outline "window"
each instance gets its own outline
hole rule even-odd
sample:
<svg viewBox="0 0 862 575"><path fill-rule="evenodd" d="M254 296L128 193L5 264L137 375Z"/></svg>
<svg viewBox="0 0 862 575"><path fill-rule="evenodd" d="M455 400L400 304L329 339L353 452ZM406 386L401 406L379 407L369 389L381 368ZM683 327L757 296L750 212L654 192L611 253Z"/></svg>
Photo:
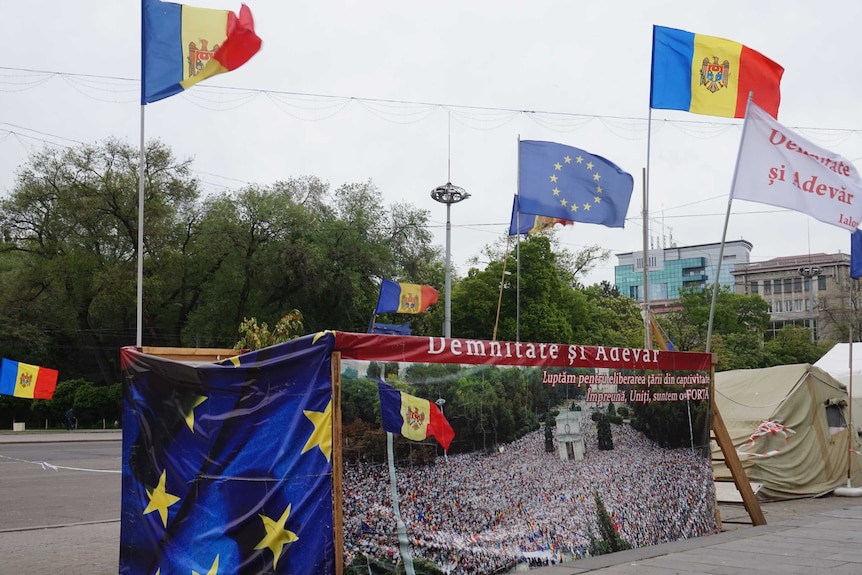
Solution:
<svg viewBox="0 0 862 575"><path fill-rule="evenodd" d="M788 294L792 292L793 278L784 278L783 283L784 293L788 293Z"/></svg>
<svg viewBox="0 0 862 575"><path fill-rule="evenodd" d="M827 290L826 289L826 276L822 275L821 275L819 276L818 277L818 290L823 291Z"/></svg>
<svg viewBox="0 0 862 575"><path fill-rule="evenodd" d="M764 295L771 295L772 289L772 282L769 280L765 280L763 283L763 291Z"/></svg>
<svg viewBox="0 0 862 575"><path fill-rule="evenodd" d="M802 278L794 278L793 281L793 291L799 293L803 292L802 291Z"/></svg>
<svg viewBox="0 0 862 575"><path fill-rule="evenodd" d="M758 294L758 281L751 281L750 284L751 290L751 294Z"/></svg>
<svg viewBox="0 0 862 575"><path fill-rule="evenodd" d="M794 300L795 308L795 312L800 312L804 311L804 300L802 299L796 299L798 300Z"/></svg>
<svg viewBox="0 0 862 575"><path fill-rule="evenodd" d="M782 292L782 288L781 290L782 285L780 279L775 279L774 282L774 293L777 294L781 294Z"/></svg>
<svg viewBox="0 0 862 575"><path fill-rule="evenodd" d="M782 312L782 301L777 299L774 303L774 311L778 313Z"/></svg>
<svg viewBox="0 0 862 575"><path fill-rule="evenodd" d="M838 400L833 399L827 400L826 411L826 416L830 434L834 434L843 431L846 427L846 421L842 409L843 400Z"/></svg>
<svg viewBox="0 0 862 575"><path fill-rule="evenodd" d="M785 303L785 311L788 312L792 312L793 310L792 304L792 300L786 300Z"/></svg>

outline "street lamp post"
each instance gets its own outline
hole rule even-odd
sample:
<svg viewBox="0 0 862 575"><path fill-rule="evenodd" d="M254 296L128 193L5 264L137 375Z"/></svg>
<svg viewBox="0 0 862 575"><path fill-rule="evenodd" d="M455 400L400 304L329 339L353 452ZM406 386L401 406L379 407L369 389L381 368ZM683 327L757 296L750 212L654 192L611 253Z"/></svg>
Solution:
<svg viewBox="0 0 862 575"><path fill-rule="evenodd" d="M814 319L814 290L813 279L819 275L821 271L820 267L812 266L807 266L805 267L801 267L798 271L801 276L808 279L809 303L809 324L811 335L811 342L816 343Z"/></svg>
<svg viewBox="0 0 862 575"><path fill-rule="evenodd" d="M463 189L449 182L436 188L431 193L431 197L436 201L446 205L446 233L445 266L444 321L443 328L443 335L447 338L451 337L451 228L450 215L451 205L463 201L471 196Z"/></svg>

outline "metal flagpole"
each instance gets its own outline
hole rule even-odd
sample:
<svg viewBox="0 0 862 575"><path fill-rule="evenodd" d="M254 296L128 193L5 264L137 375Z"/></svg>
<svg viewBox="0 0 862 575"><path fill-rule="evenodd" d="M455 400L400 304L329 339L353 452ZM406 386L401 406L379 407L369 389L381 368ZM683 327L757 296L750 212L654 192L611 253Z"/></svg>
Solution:
<svg viewBox="0 0 862 575"><path fill-rule="evenodd" d="M136 315L136 347L142 347L143 287L144 225L144 202L145 180L145 104L142 103L140 117L140 142L139 165L138 208L138 232L137 255L137 292Z"/></svg>
<svg viewBox="0 0 862 575"><path fill-rule="evenodd" d="M746 113L744 122L738 151L731 184L731 190L729 195L718 259L716 269L709 315L705 352L710 353L716 303L718 291L720 286L719 281L725 243L734 190L738 173L738 166L748 124L748 113L750 105L753 99L753 91L750 90L746 106Z"/></svg>
<svg viewBox="0 0 862 575"><path fill-rule="evenodd" d="M650 305L648 279L649 262L648 255L649 219L649 181L650 171L651 137L652 109L650 105L648 113L647 152L646 167L643 174L643 207L642 214L643 236L643 286L645 317L644 332L644 349L651 349L651 336L649 326L651 320L650 313Z"/></svg>
<svg viewBox="0 0 862 575"><path fill-rule="evenodd" d="M498 303L494 327L492 337L492 341L496 341L497 332L501 309L502 298L504 281L505 281L506 269L510 239L511 238L507 237L507 242L503 260L502 270L502 274L500 282L500 287L498 297ZM520 231L520 213L518 210L516 224Z"/></svg>
<svg viewBox="0 0 862 575"><path fill-rule="evenodd" d="M396 521L400 552L405 568L406 575L415 575L414 567L409 548L409 544L406 533L406 527L401 516L395 471L394 458L393 433L387 431L387 445L391 487L391 498L393 506L393 511Z"/></svg>
<svg viewBox="0 0 862 575"><path fill-rule="evenodd" d="M520 271L520 233L518 233L516 247L516 334L515 341L520 342L520 280L521 276ZM520 134L518 134L517 157L517 165L518 167L516 191L520 197ZM518 213L520 218L520 203L519 205ZM520 223L520 219L518 221L518 226Z"/></svg>

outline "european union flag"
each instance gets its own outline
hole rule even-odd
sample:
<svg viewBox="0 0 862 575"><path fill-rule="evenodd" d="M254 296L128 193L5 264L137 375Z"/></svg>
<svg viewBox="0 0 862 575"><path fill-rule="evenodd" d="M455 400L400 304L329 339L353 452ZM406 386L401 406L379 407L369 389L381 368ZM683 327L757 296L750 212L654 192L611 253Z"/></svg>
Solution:
<svg viewBox="0 0 862 575"><path fill-rule="evenodd" d="M218 364L187 364L140 353L134 347L120 350L124 374L123 464L120 551L120 574L288 573L293 574L334 574L332 467L331 355L335 335L324 332L246 354Z"/></svg>
<svg viewBox="0 0 862 575"><path fill-rule="evenodd" d="M850 275L852 279L859 279L862 275L862 230L858 229L851 233L851 247L850 270Z"/></svg>
<svg viewBox="0 0 862 575"><path fill-rule="evenodd" d="M558 143L526 140L519 143L519 193L520 211L524 213L579 222L599 224L611 227L623 227L633 188L633 177L608 160L580 149Z"/></svg>

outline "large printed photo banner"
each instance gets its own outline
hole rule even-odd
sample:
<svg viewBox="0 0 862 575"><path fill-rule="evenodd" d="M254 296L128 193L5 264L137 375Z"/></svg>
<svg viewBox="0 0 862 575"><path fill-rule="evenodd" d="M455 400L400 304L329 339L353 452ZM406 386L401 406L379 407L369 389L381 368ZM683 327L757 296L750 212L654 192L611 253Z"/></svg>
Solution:
<svg viewBox="0 0 862 575"><path fill-rule="evenodd" d="M337 332L335 349L340 351L343 404L373 393L375 377L439 405L455 433L446 457L431 437L424 446L439 455L424 465L410 464L418 459L416 442L403 441L397 469L400 506L413 556L434 562L444 572L474 574L510 572L520 563L542 565L575 560L594 554L706 535L718 531L706 424L712 354L542 343L485 341L453 338L379 336ZM373 440L354 438L344 453L344 530L345 564L364 565L367 560L385 562L399 556L385 460L374 453ZM644 427L670 429L651 440ZM344 426L357 426L349 420L346 407Z"/></svg>
<svg viewBox="0 0 862 575"><path fill-rule="evenodd" d="M484 574L510 568L520 561L546 562L576 559L591 553L703 535L716 530L711 468L700 442L691 435L709 392L711 355L608 347L347 333L326 331L214 363L185 363L144 354L131 346L120 351L124 373L123 456L120 574L258 573L331 574L338 560L393 562L399 554L386 465L378 448L382 431L378 393L379 381L436 405L455 431L447 457L433 437L419 443L398 437L398 453L431 454L422 466L398 460L398 487L412 552L450 573ZM339 352L345 441L342 510L344 557L335 558L332 414L333 352ZM688 417L677 443L670 447L648 438L635 419L647 420L655 409L669 409ZM615 409L632 416L613 415L604 436L602 417ZM601 526L602 512L616 538Z"/></svg>

